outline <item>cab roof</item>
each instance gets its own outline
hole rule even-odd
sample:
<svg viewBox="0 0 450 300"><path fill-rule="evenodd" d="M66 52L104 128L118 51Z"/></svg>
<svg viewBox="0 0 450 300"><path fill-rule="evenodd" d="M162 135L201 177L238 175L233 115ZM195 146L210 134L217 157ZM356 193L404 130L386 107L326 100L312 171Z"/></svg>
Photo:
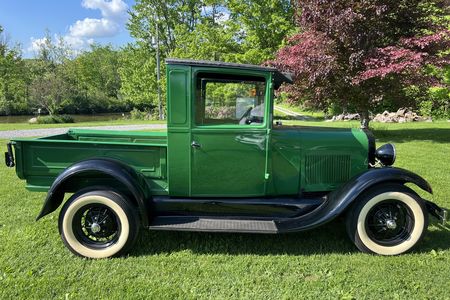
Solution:
<svg viewBox="0 0 450 300"><path fill-rule="evenodd" d="M190 59L178 59L170 58L166 60L166 64L173 65L201 66L207 67L224 68L229 68L249 70L272 72L275 75L273 76L276 90L283 83L293 83L291 74L282 72L277 69L273 67L262 66L258 65L246 64L231 63L218 61L194 60Z"/></svg>

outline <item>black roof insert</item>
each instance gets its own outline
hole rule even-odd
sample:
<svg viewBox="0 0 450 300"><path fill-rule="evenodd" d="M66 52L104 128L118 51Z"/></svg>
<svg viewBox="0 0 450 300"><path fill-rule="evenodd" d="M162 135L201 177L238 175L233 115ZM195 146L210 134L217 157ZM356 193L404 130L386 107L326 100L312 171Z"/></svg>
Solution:
<svg viewBox="0 0 450 300"><path fill-rule="evenodd" d="M245 64L231 63L216 61L195 60L189 59L180 59L168 58L166 60L166 64L184 65L195 66L217 67L228 68L246 69L261 71L273 72L274 74L275 89L277 89L283 82L292 83L292 79L291 74L281 72L277 69L273 67L260 66L260 65Z"/></svg>

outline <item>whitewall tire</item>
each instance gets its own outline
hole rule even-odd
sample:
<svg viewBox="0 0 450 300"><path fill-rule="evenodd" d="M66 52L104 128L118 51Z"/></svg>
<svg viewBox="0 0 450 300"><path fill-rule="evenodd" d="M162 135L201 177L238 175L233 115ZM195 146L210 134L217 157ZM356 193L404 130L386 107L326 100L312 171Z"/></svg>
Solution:
<svg viewBox="0 0 450 300"><path fill-rule="evenodd" d="M83 257L94 258L105 258L119 255L125 253L134 243L138 234L139 228L139 217L133 205L122 195L116 192L108 190L91 190L81 191L73 195L64 205L59 216L59 231L63 241L67 248L75 254Z"/></svg>
<svg viewBox="0 0 450 300"><path fill-rule="evenodd" d="M352 207L347 216L347 231L351 239L360 250L367 253L373 253L381 255L396 255L404 253L412 249L422 238L428 226L428 213L422 200L414 191L400 184L386 184L388 185L378 186L366 192L357 200L358 202Z"/></svg>

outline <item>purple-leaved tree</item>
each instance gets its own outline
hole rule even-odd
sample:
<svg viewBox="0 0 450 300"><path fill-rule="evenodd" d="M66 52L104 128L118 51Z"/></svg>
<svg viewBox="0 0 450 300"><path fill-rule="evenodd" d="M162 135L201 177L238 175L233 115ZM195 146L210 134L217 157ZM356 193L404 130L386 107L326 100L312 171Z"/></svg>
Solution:
<svg viewBox="0 0 450 300"><path fill-rule="evenodd" d="M344 110L353 109L360 113L362 127L367 127L369 122L369 109L387 97L401 105L404 98L402 92L405 86L413 84L420 85L429 84L432 79L424 70L424 66L431 64L438 68L449 64L450 32L446 29L448 25L442 17L448 13L445 1L411 0L337 0L333 1L321 0L298 0L298 19L299 33L289 38L285 47L279 50L275 59L267 63L282 69L294 73L295 84L285 88L292 100L304 102L313 107L324 109L332 104L341 106Z"/></svg>

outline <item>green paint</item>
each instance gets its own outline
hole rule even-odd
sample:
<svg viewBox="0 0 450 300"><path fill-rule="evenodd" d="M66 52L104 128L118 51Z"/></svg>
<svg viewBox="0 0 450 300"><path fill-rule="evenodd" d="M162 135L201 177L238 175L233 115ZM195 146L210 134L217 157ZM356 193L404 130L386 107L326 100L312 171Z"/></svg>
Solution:
<svg viewBox="0 0 450 300"><path fill-rule="evenodd" d="M216 66L208 64L175 62L167 65L167 90L168 132L129 132L71 129L66 134L34 139L18 139L14 141L17 165L16 170L18 176L27 181L27 189L35 191L46 191L58 174L70 165L79 161L96 157L108 157L125 162L143 174L153 194L191 197L238 197L296 195L303 192L332 191L352 177L368 169L368 141L365 133L357 129L342 129L319 127L272 126L274 81L281 76L274 69L248 66ZM201 109L198 99L201 95L199 74L208 74L215 78L225 77L240 80L255 78L264 84L265 90L259 91L264 99L263 122L239 125L239 121L196 124L196 115ZM200 147L191 147L194 141Z"/></svg>

